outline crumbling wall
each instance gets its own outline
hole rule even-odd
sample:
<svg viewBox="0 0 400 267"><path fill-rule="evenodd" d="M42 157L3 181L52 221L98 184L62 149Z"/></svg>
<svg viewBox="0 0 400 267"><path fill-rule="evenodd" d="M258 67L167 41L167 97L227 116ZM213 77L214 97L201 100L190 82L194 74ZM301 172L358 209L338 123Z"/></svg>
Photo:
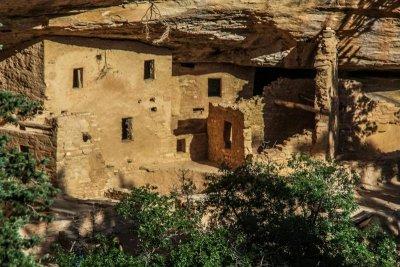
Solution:
<svg viewBox="0 0 400 267"><path fill-rule="evenodd" d="M265 106L264 99L258 96L256 96L250 99L242 99L235 104L234 106L242 112L244 117L244 139L245 155L254 154L259 152L261 146L263 145L265 136L264 129L265 131L264 118Z"/></svg>
<svg viewBox="0 0 400 267"><path fill-rule="evenodd" d="M209 110L209 116L207 122L208 144L208 159L212 162L229 167L234 168L242 164L245 159L245 135L244 131L245 127L244 116L240 110L229 107L215 106L210 103ZM226 122L231 123L231 144L229 148L225 146L224 137L224 127Z"/></svg>
<svg viewBox="0 0 400 267"><path fill-rule="evenodd" d="M291 109L276 105L273 100L281 100L304 104L307 105L313 105L315 90L315 82L311 79L294 79L280 78L264 89L264 99L265 103L264 114L265 136L265 148L272 147L281 144L290 138L297 134L301 134L305 129L309 130L313 130L315 125L315 114L310 112L305 111L298 109ZM312 145L311 143L298 144L302 146L308 147ZM309 141L307 138L303 141Z"/></svg>
<svg viewBox="0 0 400 267"><path fill-rule="evenodd" d="M315 79L315 98L314 107L321 112L316 113L316 119L314 135L315 135L314 141L313 154L318 157L333 160L337 154L338 138L338 115L339 111L338 90L338 40L335 31L329 28L322 31L316 52L314 66L317 72Z"/></svg>
<svg viewBox="0 0 400 267"><path fill-rule="evenodd" d="M35 99L44 99L45 95L44 70L44 53L43 42L39 41L33 43L32 42L24 44L12 50L9 50L0 54L0 90L8 90L24 94Z"/></svg>
<svg viewBox="0 0 400 267"><path fill-rule="evenodd" d="M0 135L4 135L9 136L10 140L8 144L9 147L15 149L21 149L21 145L29 149L29 153L33 155L38 162L46 159L47 163L43 167L47 174L54 180L56 176L56 155L57 145L54 131L43 131L25 130L21 130L16 127L12 126L5 127L0 127Z"/></svg>
<svg viewBox="0 0 400 267"><path fill-rule="evenodd" d="M86 198L101 197L107 189L108 182L110 181L106 166L98 145L99 140L96 117L90 113L70 114L65 113L57 118L57 180L59 185L67 195L80 198Z"/></svg>

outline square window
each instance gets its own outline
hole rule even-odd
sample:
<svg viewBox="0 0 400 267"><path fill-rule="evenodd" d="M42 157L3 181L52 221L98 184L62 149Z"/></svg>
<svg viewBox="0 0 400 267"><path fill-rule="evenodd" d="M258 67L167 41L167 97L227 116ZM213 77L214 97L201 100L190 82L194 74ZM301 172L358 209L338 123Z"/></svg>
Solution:
<svg viewBox="0 0 400 267"><path fill-rule="evenodd" d="M125 141L133 140L133 118L131 117L127 117L129 118L123 118L122 121L122 140Z"/></svg>
<svg viewBox="0 0 400 267"><path fill-rule="evenodd" d="M209 78L208 81L208 96L211 97L221 97L221 79L219 78Z"/></svg>
<svg viewBox="0 0 400 267"><path fill-rule="evenodd" d="M83 87L83 68L77 68L73 70L73 88L78 89Z"/></svg>
<svg viewBox="0 0 400 267"><path fill-rule="evenodd" d="M150 79L154 79L155 75L154 74L154 69L155 61L153 60L146 60L144 63L144 78L145 80Z"/></svg>
<svg viewBox="0 0 400 267"><path fill-rule="evenodd" d="M186 139L178 139L177 142L177 152L186 153Z"/></svg>
<svg viewBox="0 0 400 267"><path fill-rule="evenodd" d="M223 133L224 145L225 149L231 149L232 145L232 124L230 122L226 121L224 123L224 129Z"/></svg>

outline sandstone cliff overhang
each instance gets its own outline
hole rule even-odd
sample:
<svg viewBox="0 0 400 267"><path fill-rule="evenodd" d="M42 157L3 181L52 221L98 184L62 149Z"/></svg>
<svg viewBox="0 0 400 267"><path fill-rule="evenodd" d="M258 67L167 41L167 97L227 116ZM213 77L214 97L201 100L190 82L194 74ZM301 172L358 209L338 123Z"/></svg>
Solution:
<svg viewBox="0 0 400 267"><path fill-rule="evenodd" d="M235 63L240 65L298 67L308 68L312 66L312 53L315 47L315 38L326 26L336 30L339 38L339 63L341 68L398 69L400 65L400 1L366 0L338 1L318 0L292 0L276 1L254 0L245 2L240 0L179 1L175 0L153 1L153 6L147 1L135 1L129 4L122 0L89 1L85 0L59 0L51 1L39 0L27 1L7 0L0 3L0 15L3 26L0 33L0 42L9 47L19 42L43 35L75 35L93 37L132 39L172 48L176 60L184 62L198 61Z"/></svg>

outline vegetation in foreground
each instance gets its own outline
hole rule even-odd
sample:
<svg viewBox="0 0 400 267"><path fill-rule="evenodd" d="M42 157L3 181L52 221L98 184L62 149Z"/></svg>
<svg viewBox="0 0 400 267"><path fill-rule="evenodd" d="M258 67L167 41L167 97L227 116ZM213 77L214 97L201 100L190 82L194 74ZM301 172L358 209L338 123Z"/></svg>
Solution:
<svg viewBox="0 0 400 267"><path fill-rule="evenodd" d="M28 153L21 152L16 149L9 148L7 144L8 140L7 136L0 136L0 260L1 266L37 266L34 258L23 252L37 244L40 240L35 236L27 237L23 237L20 231L23 226L29 223L36 223L41 221L50 220L48 209L57 191L51 184L49 179L39 166L45 162L38 162ZM0 91L0 125L7 123L16 123L21 119L33 116L41 109L41 102L32 101L21 95L5 91Z"/></svg>
<svg viewBox="0 0 400 267"><path fill-rule="evenodd" d="M168 196L162 196L149 187L133 189L130 195L117 205L116 212L132 224L132 235L137 238L138 244L133 251L127 252L121 247L116 237L110 236L98 236L91 240L91 244L76 251L59 250L55 260L60 266L284 266L396 266L397 260L396 245L393 239L377 225L372 225L368 229L360 230L352 222L351 215L357 207L353 191L357 181L356 177L335 164L318 161L302 156L296 156L285 166L286 174L282 176L281 167L274 164L261 165L249 163L233 171L224 170L223 175L210 177L206 192L206 201L200 203L192 201L190 197L180 198L175 194ZM186 181L184 186L186 195L193 189L192 184ZM205 227L200 221L207 214L208 223Z"/></svg>

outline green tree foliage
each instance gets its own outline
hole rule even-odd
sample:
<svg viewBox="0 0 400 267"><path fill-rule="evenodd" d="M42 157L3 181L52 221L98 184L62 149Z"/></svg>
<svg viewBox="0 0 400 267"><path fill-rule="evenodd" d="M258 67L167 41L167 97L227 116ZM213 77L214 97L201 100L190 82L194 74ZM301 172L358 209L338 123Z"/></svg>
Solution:
<svg viewBox="0 0 400 267"><path fill-rule="evenodd" d="M214 176L210 178L210 183L207 190L210 205L216 208L214 216L218 223L226 225L232 235L244 235L246 240L244 250L254 264L264 263L268 265L279 266L395 266L397 258L395 242L379 227L375 225L366 230L361 230L355 227L351 219L351 214L356 210L357 206L354 195L354 191L357 180L356 176L347 172L342 168L332 163L315 160L304 156L295 156L284 169L274 164L259 165L255 164L247 164L233 171L225 170L222 176Z"/></svg>
<svg viewBox="0 0 400 267"><path fill-rule="evenodd" d="M4 136L0 136L0 262L2 266L36 266L35 261L23 251L32 247L38 242L38 238L34 237L23 237L20 232L21 228L28 223L33 223L49 219L47 211L53 196L58 192L54 189L45 173L38 168L40 164L30 155L11 148L7 147L8 138ZM19 119L28 117L33 115L40 109L41 103L30 100L24 96L4 91L0 91L0 116L3 120L15 122Z"/></svg>
<svg viewBox="0 0 400 267"><path fill-rule="evenodd" d="M39 101L33 101L23 95L14 93L8 91L0 90L0 122L7 122L16 123L20 119L24 119L32 116L42 109L42 103Z"/></svg>
<svg viewBox="0 0 400 267"><path fill-rule="evenodd" d="M184 179L182 190L185 196L173 194L168 196L160 195L148 187L133 189L130 195L116 206L117 213L132 227L132 233L138 244L131 252L125 252L116 238L110 237L97 237L92 244L84 249L66 250L59 252L56 261L61 266L396 266L397 260L395 241L376 224L364 230L356 228L350 217L357 208L354 195L357 177L332 163L315 160L301 156L295 156L288 165L282 167L275 164L247 164L235 170L224 170L222 174L209 177L209 183L206 191L208 200L200 205L192 200L189 194L193 191L193 184ZM205 216L209 219L207 229L202 225L201 220Z"/></svg>
<svg viewBox="0 0 400 267"><path fill-rule="evenodd" d="M131 195L117 205L116 209L119 215L132 224L132 234L137 240L138 244L135 250L130 254L122 250L114 238L97 237L94 244L84 251L62 252L56 256L57 263L61 266L211 266L226 266L238 264L245 265L247 260L240 257L236 249L240 243L240 239L232 236L225 228L217 227L210 229L204 228L200 220L203 214L201 209L188 209L175 194L164 196L159 194L149 187L133 188Z"/></svg>

